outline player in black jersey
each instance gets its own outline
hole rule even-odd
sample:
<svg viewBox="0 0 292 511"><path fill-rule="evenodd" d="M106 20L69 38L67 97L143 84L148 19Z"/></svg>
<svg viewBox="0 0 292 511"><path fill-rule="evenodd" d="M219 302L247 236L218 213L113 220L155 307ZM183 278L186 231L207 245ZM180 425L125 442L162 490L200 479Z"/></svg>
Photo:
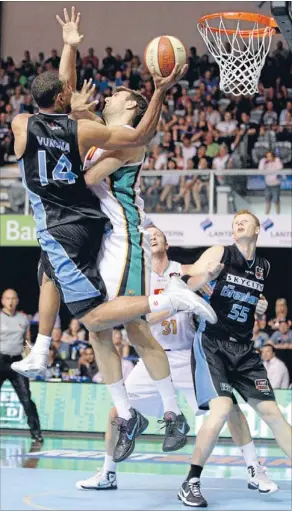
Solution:
<svg viewBox="0 0 292 511"><path fill-rule="evenodd" d="M223 426L229 417L233 406L233 389L237 390L244 400L249 403L272 430L276 441L290 459L292 445L291 426L287 423L275 401L275 397L260 357L253 347L252 337L255 309L261 294L270 269L269 261L256 255L256 245L260 227L259 219L245 209L236 214L233 223L233 236L236 244L227 247L215 246L205 251L193 268L190 276L186 280L191 287L197 287L206 271L209 262L221 262L222 271L215 281L210 303L217 314L218 320L217 325L210 325L201 320L195 339L193 349L193 376L199 409L210 409L209 415L198 433L190 470L187 479L183 484L178 495L185 505L206 507L207 503L200 491L200 476L204 466L211 453Z"/></svg>
<svg viewBox="0 0 292 511"><path fill-rule="evenodd" d="M15 151L21 170L24 185L27 189L37 225L37 235L41 250L41 264L45 271L41 289L39 307L40 319L37 340L30 354L22 361L13 364L13 369L27 377L43 373L46 369L50 339L60 295L71 313L75 316L92 332L100 331L142 316L150 312L162 310L177 310L196 311L199 299L188 288L182 289L178 286L164 295L147 297L121 297L104 304L105 288L96 266L96 260L108 218L101 212L99 202L86 187L82 169L85 156L93 145L109 150L143 146L150 141L155 131L166 90L180 79L186 71L186 66L180 71L177 66L169 77L163 78L153 73L155 91L147 110L140 110L138 103L132 102L131 107L141 122L132 130L119 126L109 127L91 120L75 120L65 115L70 102L73 114L89 106L83 106L92 93L91 87L84 86L81 95L75 94L72 101L72 90L67 79L61 78L54 73L42 73L32 83L32 93L39 108L39 113L34 115L22 114L15 117L12 126L15 137ZM100 341L99 348L99 362L107 376L107 384L115 405L125 410L125 419L120 429L126 439L125 447L132 447L136 436L145 429L145 421L139 412L129 409L129 403L121 375L121 362L113 344L109 349ZM72 8L72 17L70 21L65 8L65 23L61 20L67 40L63 51L69 52L82 39L77 30L67 31L66 25L78 27L79 17ZM164 353L161 349L160 379L164 381L164 394L175 398L175 392L169 373L169 365ZM213 318L217 317L208 305Z"/></svg>

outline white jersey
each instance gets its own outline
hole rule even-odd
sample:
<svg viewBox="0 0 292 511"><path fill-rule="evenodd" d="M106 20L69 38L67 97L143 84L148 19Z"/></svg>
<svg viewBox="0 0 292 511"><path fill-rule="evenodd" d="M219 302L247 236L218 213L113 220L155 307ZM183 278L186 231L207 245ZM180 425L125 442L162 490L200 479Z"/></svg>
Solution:
<svg viewBox="0 0 292 511"><path fill-rule="evenodd" d="M144 159L138 162L126 164L116 171L110 176L100 183L90 188L99 199L102 211L107 215L111 222L113 227L113 231L117 234L124 234L126 230L138 231L142 231L145 226L144 200L141 198L140 177L140 172ZM94 165L100 158L104 150L93 146L88 152L85 159L84 166L85 171Z"/></svg>
<svg viewBox="0 0 292 511"><path fill-rule="evenodd" d="M161 322L151 325L151 332L155 339L161 344L164 349L177 350L182 350L191 349L195 333L195 328L192 314L181 312L172 316ZM151 273L151 294L158 294L162 292L168 284L172 275L183 276L181 265L179 262L170 261L167 268L162 276L159 275L153 271Z"/></svg>

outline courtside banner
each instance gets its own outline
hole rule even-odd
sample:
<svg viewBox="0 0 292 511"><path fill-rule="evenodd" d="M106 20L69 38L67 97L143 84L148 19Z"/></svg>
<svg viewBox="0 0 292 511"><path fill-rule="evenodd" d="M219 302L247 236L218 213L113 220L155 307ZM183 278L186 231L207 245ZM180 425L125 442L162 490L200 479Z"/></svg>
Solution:
<svg viewBox="0 0 292 511"><path fill-rule="evenodd" d="M166 235L170 246L194 247L195 246L211 246L215 244L229 245L233 243L231 230L233 215L211 215L181 214L149 214L153 224L160 228ZM1 246L37 246L35 224L32 216L16 215L2 215L0 218ZM270 216L260 217L261 226L261 230L258 243L259 247L284 247L288 248L292 246L292 240L291 236L292 226L292 219L290 215L272 215Z"/></svg>
<svg viewBox="0 0 292 511"><path fill-rule="evenodd" d="M1 215L0 220L0 230L1 236L0 238L1 242L1 246L38 246L36 235L35 223L33 217L30 215L27 216L23 215Z"/></svg>
<svg viewBox="0 0 292 511"><path fill-rule="evenodd" d="M32 397L36 404L40 418L42 430L59 431L90 432L96 432L105 433L108 413L112 405L111 400L105 385L99 384L31 382ZM0 412L0 428L5 429L27 429L26 416L14 390L9 382L5 382L1 389ZM264 422L260 420L252 408L248 405L237 395L241 407L248 421L252 437L266 439L273 437L271 432ZM185 415L191 428L191 435L197 434L204 420L204 416L195 417L183 395L179 395L179 403L182 411ZM279 390L275 392L278 404L286 420L291 424L291 390ZM163 435L165 430L161 431L156 418L149 418L150 423L146 433ZM231 437L226 424L222 430L220 436L225 437Z"/></svg>
<svg viewBox="0 0 292 511"><path fill-rule="evenodd" d="M169 214L149 214L153 224L163 231L166 235L170 246L192 247L197 246L211 246L217 244L228 245L233 243L232 234L232 227L233 215ZM288 248L292 246L291 229L292 231L292 219L290 215L272 215L260 217L261 229L258 242L258 246L263 247L284 247Z"/></svg>

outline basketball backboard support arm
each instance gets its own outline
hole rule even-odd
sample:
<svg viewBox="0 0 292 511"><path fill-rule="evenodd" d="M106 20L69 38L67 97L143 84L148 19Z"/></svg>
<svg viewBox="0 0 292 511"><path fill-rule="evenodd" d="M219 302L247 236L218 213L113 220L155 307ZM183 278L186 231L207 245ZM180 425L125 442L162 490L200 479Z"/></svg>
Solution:
<svg viewBox="0 0 292 511"><path fill-rule="evenodd" d="M271 1L270 6L272 15L278 24L278 26L290 49L292 52L292 3L289 1Z"/></svg>

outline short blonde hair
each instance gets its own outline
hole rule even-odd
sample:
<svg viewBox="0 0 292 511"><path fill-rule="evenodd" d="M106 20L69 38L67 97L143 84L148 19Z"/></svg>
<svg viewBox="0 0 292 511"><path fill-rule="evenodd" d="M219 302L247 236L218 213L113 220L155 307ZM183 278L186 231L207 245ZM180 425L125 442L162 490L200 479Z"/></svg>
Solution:
<svg viewBox="0 0 292 511"><path fill-rule="evenodd" d="M238 216L246 214L246 215L250 215L255 221L257 227L260 227L260 222L257 216L256 217L253 213L246 209L243 209L235 213L234 220Z"/></svg>

